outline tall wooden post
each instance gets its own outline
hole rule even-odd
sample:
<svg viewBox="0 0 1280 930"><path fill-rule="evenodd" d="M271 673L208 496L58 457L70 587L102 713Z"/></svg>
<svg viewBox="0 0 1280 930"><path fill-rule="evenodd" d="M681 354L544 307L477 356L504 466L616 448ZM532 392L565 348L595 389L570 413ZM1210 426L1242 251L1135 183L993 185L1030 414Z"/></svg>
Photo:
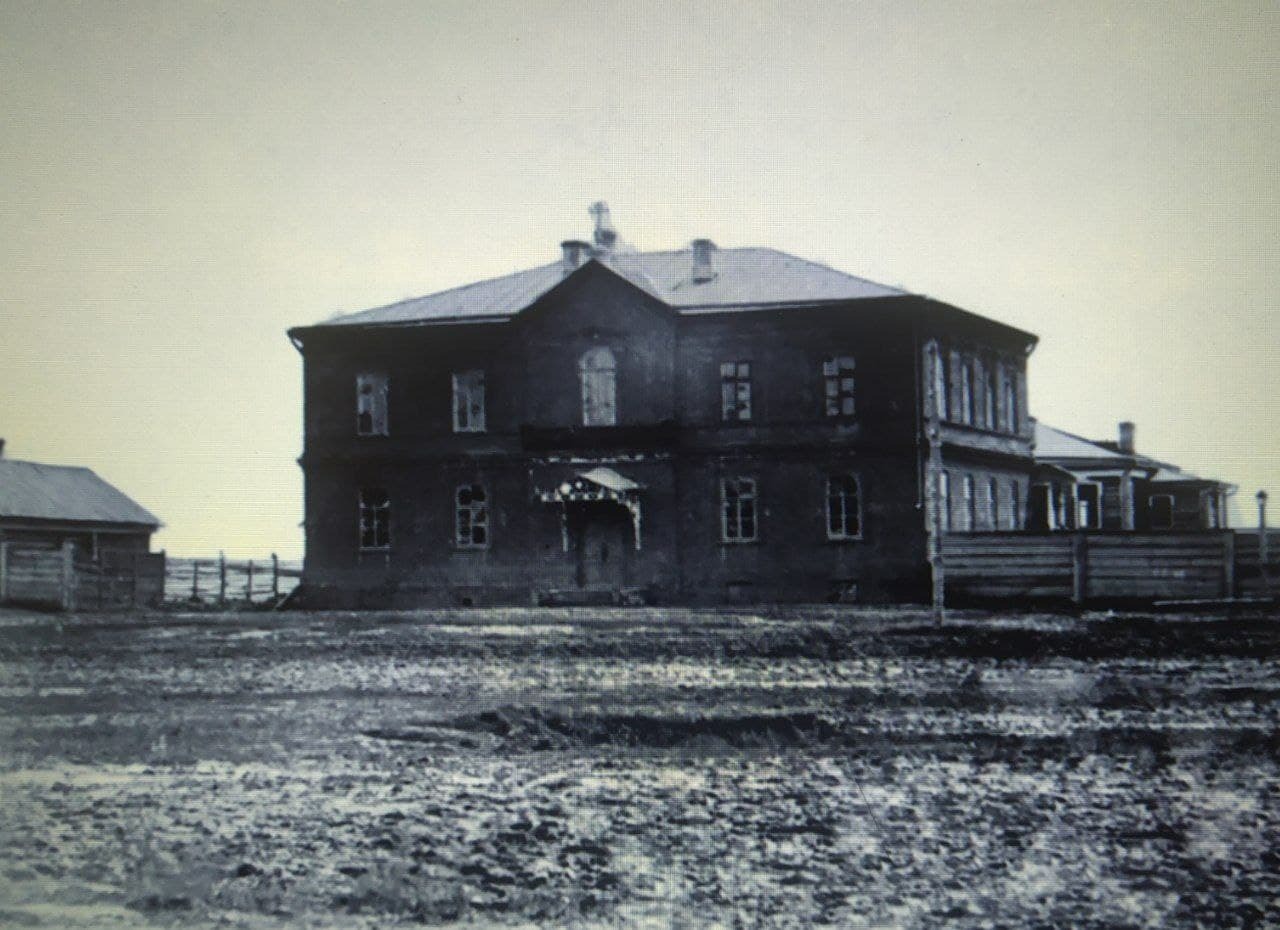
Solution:
<svg viewBox="0 0 1280 930"><path fill-rule="evenodd" d="M945 582L943 544L944 523L941 485L943 469L941 446L940 409L945 402L945 393L939 396L939 386L946 384L941 370L942 362L937 341L930 341L925 345L923 380L920 396L926 408L924 420L925 438L928 449L924 479L927 552L931 578L931 604L934 622L940 625L945 621Z"/></svg>
<svg viewBox="0 0 1280 930"><path fill-rule="evenodd" d="M271 553L272 573L272 594L273 602L279 599L279 561L276 553Z"/></svg>
<svg viewBox="0 0 1280 930"><path fill-rule="evenodd" d="M219 582L218 605L224 605L226 598L227 575L226 572L226 559L224 550L219 552Z"/></svg>
<svg viewBox="0 0 1280 930"><path fill-rule="evenodd" d="M1264 596L1270 596L1270 583L1268 569L1269 556L1268 545L1268 532L1266 518L1266 507L1268 496L1266 490L1259 490L1256 495L1256 499L1258 507L1258 548L1259 570Z"/></svg>
<svg viewBox="0 0 1280 930"><path fill-rule="evenodd" d="M253 594L254 568L253 559L249 559L247 567L246 594L246 600L252 604Z"/></svg>
<svg viewBox="0 0 1280 930"><path fill-rule="evenodd" d="M7 600L8 594L8 561L9 543L0 539L0 602Z"/></svg>
<svg viewBox="0 0 1280 930"><path fill-rule="evenodd" d="M1088 548L1087 533L1077 530L1072 536L1072 550L1073 580L1072 599L1073 603L1078 606L1082 605L1086 599L1088 590Z"/></svg>
<svg viewBox="0 0 1280 930"><path fill-rule="evenodd" d="M63 542L62 551L61 596L61 605L63 610L73 610L75 606L75 582L74 543L68 540Z"/></svg>
<svg viewBox="0 0 1280 930"><path fill-rule="evenodd" d="M1225 530L1220 533L1223 545L1223 579L1224 597L1231 599L1235 597L1236 593L1235 562L1236 555L1235 550L1235 533L1231 530Z"/></svg>
<svg viewBox="0 0 1280 930"><path fill-rule="evenodd" d="M194 602L198 600L198 589L199 561L196 559L192 559L192 581L191 600Z"/></svg>

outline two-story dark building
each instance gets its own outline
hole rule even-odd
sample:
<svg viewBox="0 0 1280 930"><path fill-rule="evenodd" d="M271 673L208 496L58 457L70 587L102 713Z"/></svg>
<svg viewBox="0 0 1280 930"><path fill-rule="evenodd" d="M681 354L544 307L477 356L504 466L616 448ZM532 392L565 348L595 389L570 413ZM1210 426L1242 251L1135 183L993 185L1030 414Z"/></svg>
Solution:
<svg viewBox="0 0 1280 930"><path fill-rule="evenodd" d="M718 249L706 239L676 251L625 252L599 205L594 242L563 242L561 259L548 265L289 331L305 362L305 591L315 602L402 605L641 599L663 602L917 600L929 595L931 533L1023 527L1033 467L1025 372L1035 336L926 297L871 282L767 248Z"/></svg>

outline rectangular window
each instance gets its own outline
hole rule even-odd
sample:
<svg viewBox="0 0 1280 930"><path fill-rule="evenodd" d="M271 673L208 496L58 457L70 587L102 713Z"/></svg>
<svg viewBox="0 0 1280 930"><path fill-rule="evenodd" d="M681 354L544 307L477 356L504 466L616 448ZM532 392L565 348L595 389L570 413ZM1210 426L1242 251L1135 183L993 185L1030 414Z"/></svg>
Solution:
<svg viewBox="0 0 1280 930"><path fill-rule="evenodd" d="M973 474L964 474L962 482L962 509L963 525L959 528L963 531L969 532L975 530L976 520L975 481Z"/></svg>
<svg viewBox="0 0 1280 930"><path fill-rule="evenodd" d="M1019 484L1015 479L1009 482L1009 507L1006 528L1010 530L1018 530L1020 526L1020 488Z"/></svg>
<svg viewBox="0 0 1280 930"><path fill-rule="evenodd" d="M823 372L825 388L825 411L827 417L851 417L855 415L855 359L850 356L839 356L826 359L823 364Z"/></svg>
<svg viewBox="0 0 1280 930"><path fill-rule="evenodd" d="M947 398L947 390L946 367L942 350L935 347L931 355L932 363L932 371L935 411L938 418L945 421L948 417Z"/></svg>
<svg viewBox="0 0 1280 930"><path fill-rule="evenodd" d="M961 405L960 413L962 422L967 425L973 425L975 416L974 401L974 372L972 359L964 358L961 363L960 401Z"/></svg>
<svg viewBox="0 0 1280 930"><path fill-rule="evenodd" d="M861 521L859 483L855 475L848 474L829 475L827 485L827 535L830 540L845 540L861 538Z"/></svg>
<svg viewBox="0 0 1280 930"><path fill-rule="evenodd" d="M483 370L471 370L452 374L453 402L453 428L455 432L484 432L486 428L485 391L485 376Z"/></svg>
<svg viewBox="0 0 1280 930"><path fill-rule="evenodd" d="M1084 529L1098 529L1101 525L1101 486L1096 483L1082 483L1077 485L1077 528Z"/></svg>
<svg viewBox="0 0 1280 930"><path fill-rule="evenodd" d="M985 365L982 383L983 387L983 426L988 429L995 430L998 426L996 416L997 402L996 379L994 368Z"/></svg>
<svg viewBox="0 0 1280 930"><path fill-rule="evenodd" d="M751 378L751 367L749 361L723 362L720 367L722 396L722 418L726 421L749 421L752 417Z"/></svg>
<svg viewBox="0 0 1280 930"><path fill-rule="evenodd" d="M356 376L357 403L356 408L356 433L361 436L388 436L387 400L388 392L388 377L383 373L361 373Z"/></svg>
<svg viewBox="0 0 1280 930"><path fill-rule="evenodd" d="M461 485L456 490L455 544L461 548L483 548L489 546L489 508L485 489L481 484Z"/></svg>
<svg viewBox="0 0 1280 930"><path fill-rule="evenodd" d="M722 479L722 542L750 542L757 540L757 502L756 483L754 479L738 477Z"/></svg>
<svg viewBox="0 0 1280 930"><path fill-rule="evenodd" d="M953 519L951 509L950 476L947 471L939 471L939 503L944 531L949 531L953 530Z"/></svg>
<svg viewBox="0 0 1280 930"><path fill-rule="evenodd" d="M1163 494L1150 496L1148 501L1149 525L1151 529L1170 529L1173 525L1173 496Z"/></svg>
<svg viewBox="0 0 1280 930"><path fill-rule="evenodd" d="M999 515L999 489L997 481L994 477L988 480L987 497L988 510L987 521L987 528L991 530L996 530L1000 528Z"/></svg>
<svg viewBox="0 0 1280 930"><path fill-rule="evenodd" d="M1005 367L1003 382L1003 417L1005 430L1010 433L1017 433L1019 429L1018 416L1018 396L1017 371L1011 367Z"/></svg>
<svg viewBox="0 0 1280 930"><path fill-rule="evenodd" d="M390 544L390 505L388 492L384 489L364 488L359 490L359 541L361 550L387 549Z"/></svg>

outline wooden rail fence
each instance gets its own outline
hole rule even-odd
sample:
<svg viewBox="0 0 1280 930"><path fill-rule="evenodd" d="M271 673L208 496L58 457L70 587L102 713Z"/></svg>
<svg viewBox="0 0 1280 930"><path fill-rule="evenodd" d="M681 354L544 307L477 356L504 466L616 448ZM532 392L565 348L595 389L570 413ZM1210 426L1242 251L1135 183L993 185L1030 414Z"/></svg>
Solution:
<svg viewBox="0 0 1280 930"><path fill-rule="evenodd" d="M949 534L943 542L943 567L948 598L1046 600L1084 604L1090 602L1208 600L1280 595L1280 560L1269 538L1267 563L1259 562L1257 535L1241 531L1219 530L1182 533L1150 533L1082 531L1044 534L1012 533Z"/></svg>
<svg viewBox="0 0 1280 930"><path fill-rule="evenodd" d="M166 601L211 604L270 602L276 603L296 587L302 575L300 564L279 559L273 552L267 559L229 560L223 554L208 558L172 558L168 560L165 589Z"/></svg>

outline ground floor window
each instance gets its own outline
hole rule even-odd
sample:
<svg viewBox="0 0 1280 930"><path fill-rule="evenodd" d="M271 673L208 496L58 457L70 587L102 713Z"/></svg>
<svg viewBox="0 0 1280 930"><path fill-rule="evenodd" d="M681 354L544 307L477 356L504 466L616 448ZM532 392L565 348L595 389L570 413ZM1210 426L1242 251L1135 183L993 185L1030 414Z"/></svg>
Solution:
<svg viewBox="0 0 1280 930"><path fill-rule="evenodd" d="M1020 487L1017 480L1011 480L1009 483L1009 508L1007 518L1007 529L1012 530L1016 530L1020 528Z"/></svg>
<svg viewBox="0 0 1280 930"><path fill-rule="evenodd" d="M1101 487L1098 483L1086 483L1077 484L1077 528L1084 529L1099 529L1101 525Z"/></svg>
<svg viewBox="0 0 1280 930"><path fill-rule="evenodd" d="M456 501L455 540L457 546L461 548L483 548L489 545L489 511L486 489L481 484L470 484L457 487L455 501Z"/></svg>
<svg viewBox="0 0 1280 930"><path fill-rule="evenodd" d="M390 507L389 494L385 489L375 488L362 488L359 493L359 528L361 549L384 549L390 546Z"/></svg>
<svg viewBox="0 0 1280 930"><path fill-rule="evenodd" d="M1148 504L1149 520L1149 526L1153 529L1170 529L1173 525L1173 496L1165 494L1150 496Z"/></svg>
<svg viewBox="0 0 1280 930"><path fill-rule="evenodd" d="M755 480L751 478L736 477L722 479L722 541L727 542L749 542L757 539L757 492Z"/></svg>
<svg viewBox="0 0 1280 930"><path fill-rule="evenodd" d="M988 528L992 530L996 530L1000 527L999 516L999 487L996 479L993 477L988 479L987 488Z"/></svg>
<svg viewBox="0 0 1280 930"><path fill-rule="evenodd" d="M857 539L861 537L860 491L858 479L852 474L837 474L828 476L827 489L827 534L829 539L836 540Z"/></svg>

